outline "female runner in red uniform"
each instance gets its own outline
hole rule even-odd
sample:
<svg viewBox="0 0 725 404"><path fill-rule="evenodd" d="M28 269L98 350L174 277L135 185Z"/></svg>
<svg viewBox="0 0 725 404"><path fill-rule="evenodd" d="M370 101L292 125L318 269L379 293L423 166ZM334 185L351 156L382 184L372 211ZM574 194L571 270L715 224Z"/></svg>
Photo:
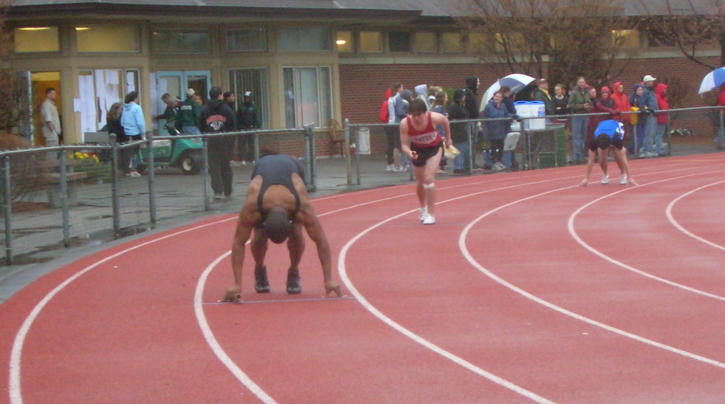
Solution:
<svg viewBox="0 0 725 404"><path fill-rule="evenodd" d="M421 99L415 99L410 104L407 118L402 121L400 126L401 148L410 157L414 167L417 184L416 192L420 203L420 219L425 225L435 224L435 174L438 168L443 152L443 144L447 147L452 145L449 120L444 115L434 112L427 112L427 107ZM436 125L441 125L445 131L445 139L436 131Z"/></svg>

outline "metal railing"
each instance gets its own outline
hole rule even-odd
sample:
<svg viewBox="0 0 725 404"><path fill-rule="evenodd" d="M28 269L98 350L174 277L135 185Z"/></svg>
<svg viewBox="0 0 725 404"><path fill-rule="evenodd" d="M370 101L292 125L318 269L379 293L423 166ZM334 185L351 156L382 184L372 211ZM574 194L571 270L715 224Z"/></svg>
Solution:
<svg viewBox="0 0 725 404"><path fill-rule="evenodd" d="M542 136L548 131L560 128L551 128L540 130L533 130L527 129L526 121L546 119L547 122L559 121L566 122L562 125L571 127L573 118L607 117L622 120L629 116L634 115L644 117L652 116L654 118L659 114L667 114L669 122L673 115L693 112L704 113L719 111L718 116L719 140L721 147L725 147L725 124L722 112L725 106L710 106L706 107L694 107L652 111L651 114L638 111L623 111L613 115L608 112L553 115L530 117L519 116L516 121L520 122L520 131L523 142L519 144L524 157L523 164L523 169L531 169L538 168L532 160L534 156L534 146L538 137ZM347 172L348 184L362 185L360 142L360 129L399 127L399 123L394 124L372 123L351 123L349 119L344 119L344 133L345 149L349 151L347 162ZM457 124L467 124L468 162L473 162L475 158L474 146L480 134L486 134L482 129L486 122L501 121L515 121L511 116L504 118L488 118L457 120L451 122ZM634 125L632 127L634 132L629 135L634 143L634 149L638 150L640 146L637 133L641 129ZM672 140L670 130L666 130L668 149L666 154L671 155ZM474 163L469 163L466 170L469 175L474 173ZM409 169L409 178L413 181L413 172ZM569 155L575 154L571 148L568 150ZM635 158L639 155L635 153Z"/></svg>

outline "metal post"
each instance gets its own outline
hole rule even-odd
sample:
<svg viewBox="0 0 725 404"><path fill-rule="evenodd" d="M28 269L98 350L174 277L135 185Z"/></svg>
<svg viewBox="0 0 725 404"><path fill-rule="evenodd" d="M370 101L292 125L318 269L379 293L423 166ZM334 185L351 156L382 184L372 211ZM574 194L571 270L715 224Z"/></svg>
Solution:
<svg viewBox="0 0 725 404"><path fill-rule="evenodd" d="M306 125L305 128L305 152L303 157L305 160L305 182L307 185L307 190L311 192L312 182L312 138L310 135L310 130L312 129L312 125Z"/></svg>
<svg viewBox="0 0 725 404"><path fill-rule="evenodd" d="M639 154L638 133L638 124L634 124L636 125L633 125L633 131L634 137L633 135L634 144L633 158L638 158ZM638 117L638 122L639 124L639 119L642 117Z"/></svg>
<svg viewBox="0 0 725 404"><path fill-rule="evenodd" d="M315 157L315 151L314 144L315 140L314 135L314 130L312 125L307 125L305 128L305 137L304 135L305 143L304 151L305 167L305 179L308 191L313 193L315 190L315 183L314 174L315 167L314 163Z"/></svg>
<svg viewBox="0 0 725 404"><path fill-rule="evenodd" d="M477 125L475 123L471 123L467 125L467 135L468 149L467 153L468 165L468 174L471 175L473 174L474 166L474 162L473 139L473 135L474 129ZM465 160L464 163L465 165Z"/></svg>
<svg viewBox="0 0 725 404"><path fill-rule="evenodd" d="M347 185L352 185L352 156L350 152L351 148L350 129L350 124L349 119L345 118L344 121L344 126L343 130L344 136L344 149L346 153L346 165L347 181Z"/></svg>
<svg viewBox="0 0 725 404"><path fill-rule="evenodd" d="M361 185L361 169L360 164L359 141L359 132L357 129L355 132L355 144L354 142L355 148L354 146L355 152L355 159L356 179L356 183L357 185Z"/></svg>
<svg viewBox="0 0 725 404"><path fill-rule="evenodd" d="M58 151L59 173L60 181L59 186L59 190L62 214L63 244L65 248L70 247L69 222L68 199L68 188L66 170L66 156L65 152L62 148Z"/></svg>
<svg viewBox="0 0 725 404"><path fill-rule="evenodd" d="M253 138L254 160L257 161L258 160L260 155L259 140L259 134L256 131L253 135L252 134Z"/></svg>
<svg viewBox="0 0 725 404"><path fill-rule="evenodd" d="M156 214L156 202L155 179L155 169L153 147L153 136L150 132L147 136L148 158L148 178L149 200L149 217L151 228L155 227L157 221Z"/></svg>
<svg viewBox="0 0 725 404"><path fill-rule="evenodd" d="M117 139L115 134L110 134L109 138L111 145L111 175L112 179L111 186L111 197L113 230L114 238L118 238L120 235L120 211L119 206L118 183L118 167L119 149Z"/></svg>
<svg viewBox="0 0 725 404"><path fill-rule="evenodd" d="M202 171L203 193L203 203L204 211L210 211L210 203L208 195L208 184L209 164L208 141L208 137L203 137L202 140L203 147L202 150Z"/></svg>
<svg viewBox="0 0 725 404"><path fill-rule="evenodd" d="M13 265L12 237L12 209L11 186L11 179L10 156L2 156L3 170L3 207L5 231L5 256L7 265Z"/></svg>

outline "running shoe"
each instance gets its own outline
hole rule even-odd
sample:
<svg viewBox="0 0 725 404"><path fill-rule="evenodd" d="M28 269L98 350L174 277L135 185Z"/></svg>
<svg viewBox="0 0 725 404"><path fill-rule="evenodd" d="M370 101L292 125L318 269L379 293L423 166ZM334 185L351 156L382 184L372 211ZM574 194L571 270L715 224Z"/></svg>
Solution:
<svg viewBox="0 0 725 404"><path fill-rule="evenodd" d="M301 289L299 271L298 269L289 269L287 277L286 288L288 294L297 294L301 293Z"/></svg>
<svg viewBox="0 0 725 404"><path fill-rule="evenodd" d="M423 219L423 224L426 225L432 225L436 223L436 220L434 216L426 213L425 217Z"/></svg>
<svg viewBox="0 0 725 404"><path fill-rule="evenodd" d="M386 166L385 171L386 172L393 172L395 169L394 165L390 164Z"/></svg>
<svg viewBox="0 0 725 404"><path fill-rule="evenodd" d="M609 178L607 174L606 174L602 176L601 183L604 184L609 184Z"/></svg>
<svg viewBox="0 0 725 404"><path fill-rule="evenodd" d="M427 212L427 207L422 207L424 208L419 208L419 218L421 222L424 221L425 218L428 213Z"/></svg>
<svg viewBox="0 0 725 404"><path fill-rule="evenodd" d="M622 174L620 177L619 184L624 185L626 185L628 183L628 179L626 174Z"/></svg>
<svg viewBox="0 0 725 404"><path fill-rule="evenodd" d="M270 292L269 282L267 277L266 266L261 266L263 267L255 268L255 289L257 293L266 293Z"/></svg>

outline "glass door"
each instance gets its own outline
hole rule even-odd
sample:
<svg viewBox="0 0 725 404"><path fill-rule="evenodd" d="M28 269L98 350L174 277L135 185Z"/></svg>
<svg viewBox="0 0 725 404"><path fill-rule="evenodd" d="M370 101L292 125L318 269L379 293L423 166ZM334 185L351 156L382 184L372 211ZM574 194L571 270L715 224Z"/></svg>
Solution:
<svg viewBox="0 0 725 404"><path fill-rule="evenodd" d="M165 110L166 106L160 98L166 93L183 101L187 98L186 93L187 89L191 88L200 96L204 103L208 98L208 93L211 87L211 71L160 71L155 73L156 92L153 96L153 112L154 116L161 116ZM164 119L160 119L154 122L155 127L158 131L159 135L164 136L168 135Z"/></svg>
<svg viewBox="0 0 725 404"><path fill-rule="evenodd" d="M251 100L257 106L259 115L259 120L263 128L269 127L269 108L267 88L267 70L262 68L250 68L248 69L238 69L230 71L230 75L231 91L235 94L238 106L243 102L243 96L246 91L252 91Z"/></svg>

